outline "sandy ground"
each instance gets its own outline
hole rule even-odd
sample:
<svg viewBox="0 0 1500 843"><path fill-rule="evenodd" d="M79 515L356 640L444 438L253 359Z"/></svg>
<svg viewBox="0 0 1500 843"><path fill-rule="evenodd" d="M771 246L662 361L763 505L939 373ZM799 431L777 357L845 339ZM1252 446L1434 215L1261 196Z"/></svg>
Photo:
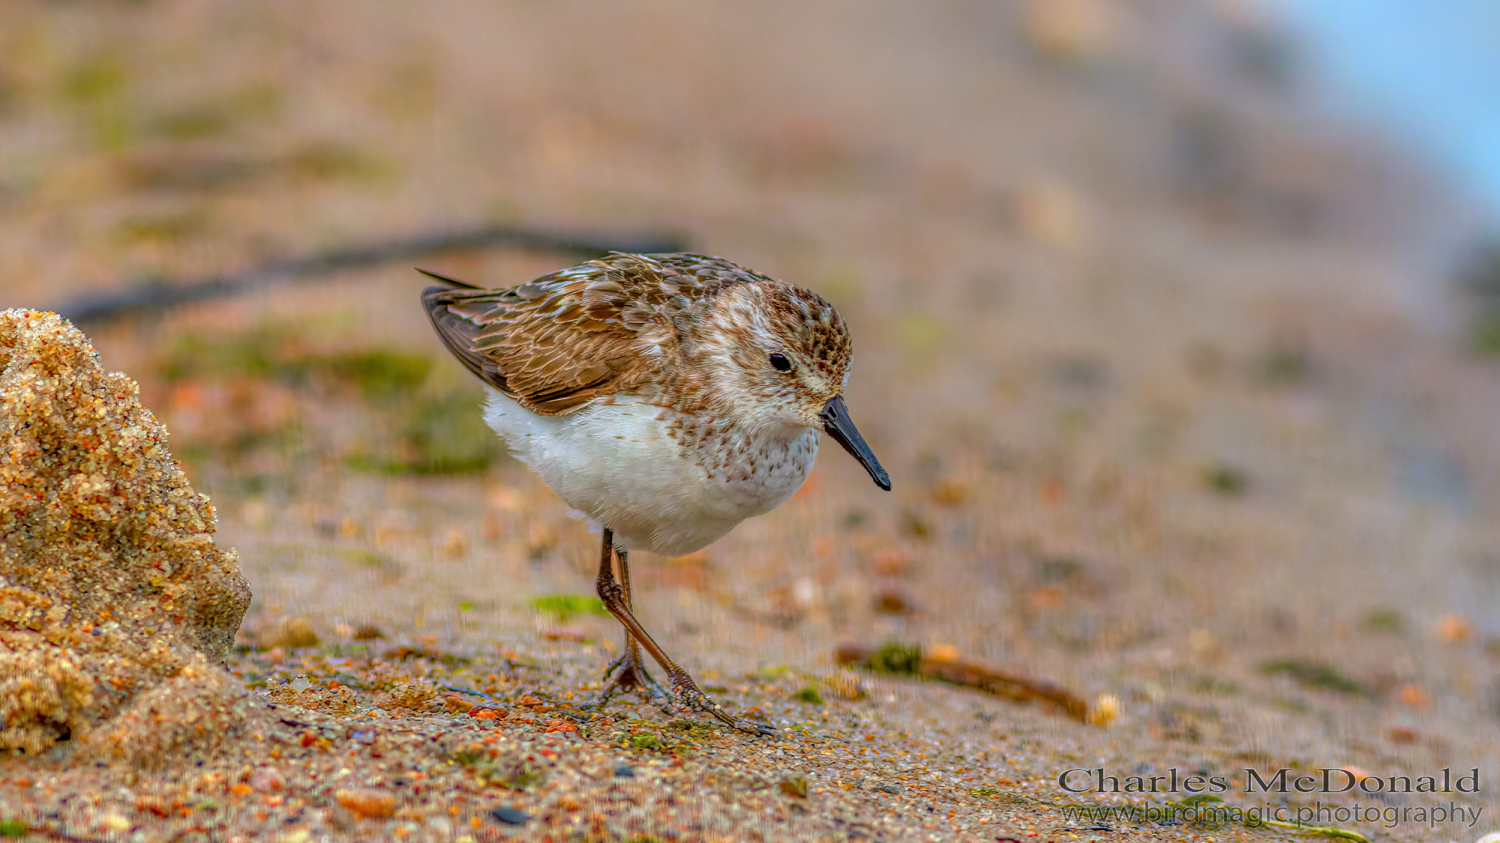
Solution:
<svg viewBox="0 0 1500 843"><path fill-rule="evenodd" d="M618 648L618 626L589 605L597 540L490 439L478 422L479 387L438 346L416 301L423 280L397 264L87 328L106 367L132 376L192 482L218 508L218 546L234 549L255 597L228 666L270 713L265 727L201 757L95 767L60 747L0 762L1 831L64 839L1275 840L1293 832L1175 812L1191 793L1071 794L1058 785L1066 770L1225 778L1224 804L1260 809L1376 808L1399 820L1316 819L1379 840L1473 840L1500 827L1500 471L1500 369L1469 352L1445 277L1469 218L1428 177L1358 133L1329 126L1297 91L1295 65L1253 4L870 4L514 3L212 5L158 2L9 5L0 16L0 306L60 307L74 296L439 228L497 221L594 231L679 232L692 246L820 291L850 319L857 352L848 405L895 482L886 495L834 448L798 498L687 560L637 560L637 606L644 623L729 706L778 725L780 738L752 739L626 701L598 716L577 710ZM837 667L836 646L894 641L976 658L1061 684L1117 717L1095 725L972 690ZM1480 793L1245 793L1246 768L1265 775L1341 769L1378 777L1479 773ZM473 251L424 257L420 263L486 284L519 283L569 260L540 252ZM1075 804L1156 809L1127 818L1068 815Z"/></svg>

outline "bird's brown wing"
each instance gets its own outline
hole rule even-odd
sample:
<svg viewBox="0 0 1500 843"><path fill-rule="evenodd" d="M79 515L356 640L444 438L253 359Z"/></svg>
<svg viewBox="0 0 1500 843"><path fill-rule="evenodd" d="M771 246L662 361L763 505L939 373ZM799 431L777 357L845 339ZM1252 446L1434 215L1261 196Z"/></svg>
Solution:
<svg viewBox="0 0 1500 843"><path fill-rule="evenodd" d="M675 349L676 334L671 317L692 305L704 289L695 273L680 270L671 256L614 255L542 277L525 285L503 290L428 288L422 300L440 337L455 356L484 381L539 415L560 415L579 408L594 399L649 381ZM425 273L448 284L464 284L433 273Z"/></svg>

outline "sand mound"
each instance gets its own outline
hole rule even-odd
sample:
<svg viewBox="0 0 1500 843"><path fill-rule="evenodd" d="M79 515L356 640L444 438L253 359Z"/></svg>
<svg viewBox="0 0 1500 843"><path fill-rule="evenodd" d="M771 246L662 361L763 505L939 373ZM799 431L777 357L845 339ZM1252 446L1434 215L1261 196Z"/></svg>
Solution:
<svg viewBox="0 0 1500 843"><path fill-rule="evenodd" d="M220 666L251 598L233 554L214 547L215 515L208 499L194 492L166 447L167 430L138 402L136 384L121 373L105 374L87 337L55 314L10 309L0 313L0 749L19 748L34 754L67 737L94 753L160 763L233 733L253 703Z"/></svg>

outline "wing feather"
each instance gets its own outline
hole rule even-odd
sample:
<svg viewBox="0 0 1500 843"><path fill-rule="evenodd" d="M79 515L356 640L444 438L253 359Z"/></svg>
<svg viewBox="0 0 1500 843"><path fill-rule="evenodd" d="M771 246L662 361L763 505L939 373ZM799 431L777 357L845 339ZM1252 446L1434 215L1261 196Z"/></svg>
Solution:
<svg viewBox="0 0 1500 843"><path fill-rule="evenodd" d="M576 410L593 400L650 381L664 361L662 354L644 352L676 341L672 317L693 306L705 293L704 279L696 273L701 256L616 254L503 290L480 289L434 273L425 274L463 289L429 287L422 299L438 335L457 359L484 381L539 415L557 415Z"/></svg>

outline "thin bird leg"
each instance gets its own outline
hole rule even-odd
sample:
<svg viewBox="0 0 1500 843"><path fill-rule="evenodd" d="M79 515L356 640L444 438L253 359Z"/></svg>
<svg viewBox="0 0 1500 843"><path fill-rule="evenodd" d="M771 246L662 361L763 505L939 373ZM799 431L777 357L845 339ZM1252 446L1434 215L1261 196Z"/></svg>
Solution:
<svg viewBox="0 0 1500 843"><path fill-rule="evenodd" d="M665 695L665 689L650 675L641 659L640 644L627 629L626 634L626 666L632 669L636 676L637 683L647 686L656 692ZM628 553L625 548L616 546L615 551L619 580L623 593L626 608L633 613L633 603L631 593L630 573L628 563Z"/></svg>
<svg viewBox="0 0 1500 843"><path fill-rule="evenodd" d="M656 679L650 675L641 659L640 645L632 634L626 628L624 653L607 667L604 675L605 687L595 704L601 708L616 693L638 688L647 696L662 704L665 711L670 714L672 710L665 705L670 696ZM614 546L613 551L618 564L619 583L626 608L633 612L627 550ZM601 554L608 554L610 546L607 542Z"/></svg>
<svg viewBox="0 0 1500 843"><path fill-rule="evenodd" d="M598 593L607 610L625 626L628 633L657 661L667 674L672 686L672 696L685 707L709 714L728 726L751 734L770 735L775 733L770 727L737 719L724 712L720 706L702 692L690 675L663 651L649 635L634 616L627 602L624 589L614 576L611 563L612 531L606 528L599 572L596 584Z"/></svg>

